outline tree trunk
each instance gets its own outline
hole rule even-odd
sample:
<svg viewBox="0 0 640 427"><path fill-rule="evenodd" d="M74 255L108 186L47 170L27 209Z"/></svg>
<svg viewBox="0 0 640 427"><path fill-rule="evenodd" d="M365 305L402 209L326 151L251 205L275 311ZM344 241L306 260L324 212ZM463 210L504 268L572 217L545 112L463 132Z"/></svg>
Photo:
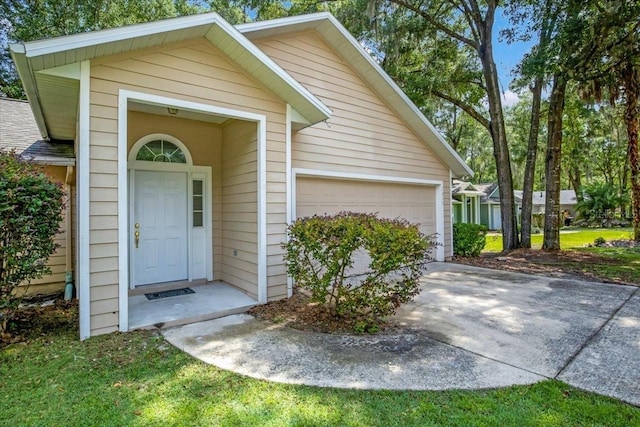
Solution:
<svg viewBox="0 0 640 427"><path fill-rule="evenodd" d="M623 80L625 95L625 120L628 138L628 148L627 150L631 173L632 205L634 237L634 241L640 241L640 160L638 142L639 120L639 112L638 97L640 93L640 84L639 80L640 76L638 70L632 63L628 63L623 71Z"/></svg>
<svg viewBox="0 0 640 427"><path fill-rule="evenodd" d="M493 11L488 12L483 24L481 39L479 50L487 91L490 120L490 128L494 149L494 155L496 162L502 222L503 251L515 249L519 246L517 223L515 215L515 206L512 174L502 106L498 78L498 74L493 56L492 43Z"/></svg>
<svg viewBox="0 0 640 427"><path fill-rule="evenodd" d="M566 75L561 74L555 74L549 105L548 124L548 134L546 156L546 168L545 172L546 182L545 215L543 249L548 250L560 250L559 232L560 222L560 194L561 160L563 114L565 101L565 94L567 83Z"/></svg>
<svg viewBox="0 0 640 427"><path fill-rule="evenodd" d="M576 194L577 201L582 201L583 199L582 193L581 172L578 166L574 165L568 172L569 180Z"/></svg>
<svg viewBox="0 0 640 427"><path fill-rule="evenodd" d="M535 80L532 90L533 98L532 97L531 120L528 143L526 163L524 174L523 193L521 216L521 247L527 248L531 248L531 230L532 208L532 200L537 152L539 131L540 115L541 97L543 82L542 78L538 77Z"/></svg>

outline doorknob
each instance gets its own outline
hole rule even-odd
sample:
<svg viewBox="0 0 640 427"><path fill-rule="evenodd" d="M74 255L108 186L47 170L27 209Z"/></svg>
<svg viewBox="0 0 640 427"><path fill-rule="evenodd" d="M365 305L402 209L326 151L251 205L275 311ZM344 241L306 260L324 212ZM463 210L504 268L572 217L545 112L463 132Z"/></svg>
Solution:
<svg viewBox="0 0 640 427"><path fill-rule="evenodd" d="M135 239L135 248L138 248L139 246L139 241L140 233L137 229L134 233Z"/></svg>

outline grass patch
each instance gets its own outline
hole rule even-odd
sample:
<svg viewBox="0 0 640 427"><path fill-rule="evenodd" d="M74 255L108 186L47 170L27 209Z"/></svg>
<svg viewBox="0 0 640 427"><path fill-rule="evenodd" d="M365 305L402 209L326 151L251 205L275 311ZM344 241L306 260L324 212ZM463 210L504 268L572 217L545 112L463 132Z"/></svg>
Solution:
<svg viewBox="0 0 640 427"><path fill-rule="evenodd" d="M568 249L583 248L590 244L593 244L596 238L601 237L608 241L613 240L627 240L631 238L633 232L631 228L607 228L589 229L563 228L560 232L560 241L561 249ZM498 233L489 233L486 238L486 244L483 252L502 252L502 235ZM532 245L532 249L541 249L543 241L543 234L540 233L531 235Z"/></svg>
<svg viewBox="0 0 640 427"><path fill-rule="evenodd" d="M28 343L16 344L0 349L0 394L3 404L0 413L0 425L137 426L219 425L230 426L416 426L446 425L451 426L516 425L520 426L613 425L640 425L640 409L606 397L580 391L558 381L547 381L529 386L518 386L495 390L423 392L341 390L277 384L251 379L224 371L195 360L171 346L160 336L148 331L140 331L124 334L116 333L79 342L75 333L69 330L38 338Z"/></svg>

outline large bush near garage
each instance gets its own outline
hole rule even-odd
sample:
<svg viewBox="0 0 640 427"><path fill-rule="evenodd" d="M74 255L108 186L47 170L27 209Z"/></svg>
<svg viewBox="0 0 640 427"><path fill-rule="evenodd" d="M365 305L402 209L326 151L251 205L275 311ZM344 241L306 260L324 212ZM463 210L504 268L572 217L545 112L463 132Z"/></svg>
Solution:
<svg viewBox="0 0 640 427"><path fill-rule="evenodd" d="M58 230L62 219L63 193L61 186L51 181L38 166L22 159L14 153L0 150L0 333L4 333L13 312L20 302L20 296L16 291L16 287L37 278L51 271L46 263L50 255L54 253L57 246L53 239Z"/></svg>
<svg viewBox="0 0 640 427"><path fill-rule="evenodd" d="M286 251L285 258L288 274L294 279L297 286L310 292L312 300L325 305L337 316L359 320L355 323L364 331L376 329L386 316L393 314L399 306L410 301L419 291L419 280L430 260L430 251L436 246L432 236L427 236L420 232L417 226L401 219L384 219L371 214L343 212L333 216L315 216L298 219L288 227L288 242L283 245ZM363 266L362 272L353 268L356 258L369 260L368 266Z"/></svg>
<svg viewBox="0 0 640 427"><path fill-rule="evenodd" d="M479 224L458 223L453 225L454 254L458 256L473 257L478 256L485 246L487 230L486 226Z"/></svg>

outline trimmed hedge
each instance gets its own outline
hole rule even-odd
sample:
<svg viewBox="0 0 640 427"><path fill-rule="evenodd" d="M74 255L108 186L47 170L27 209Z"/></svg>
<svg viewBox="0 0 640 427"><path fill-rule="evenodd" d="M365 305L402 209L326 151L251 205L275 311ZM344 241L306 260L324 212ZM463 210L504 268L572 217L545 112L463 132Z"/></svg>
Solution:
<svg viewBox="0 0 640 427"><path fill-rule="evenodd" d="M454 254L458 256L471 257L478 256L485 246L486 242L487 227L483 225L479 224L458 223L453 225L453 236Z"/></svg>
<svg viewBox="0 0 640 427"><path fill-rule="evenodd" d="M410 301L420 290L419 280L423 273L430 258L429 253L436 244L431 236L426 236L419 231L418 227L404 220L379 218L373 214L342 212L334 216L315 216L298 219L288 227L289 241L282 246L286 250L285 259L288 274L293 277L297 286L310 291L312 300L325 305L337 316L359 320L363 331L373 331L401 305ZM366 251L371 261L363 271L358 271L353 268L356 257L362 257Z"/></svg>

